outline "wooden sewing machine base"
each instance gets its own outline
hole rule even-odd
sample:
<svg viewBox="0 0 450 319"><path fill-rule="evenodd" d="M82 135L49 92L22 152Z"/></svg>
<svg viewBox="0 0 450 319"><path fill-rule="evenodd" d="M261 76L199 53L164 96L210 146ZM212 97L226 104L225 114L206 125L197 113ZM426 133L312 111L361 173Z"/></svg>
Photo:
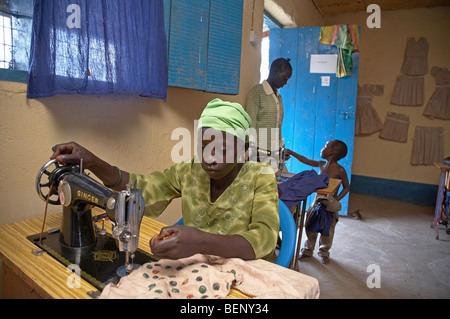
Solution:
<svg viewBox="0 0 450 319"><path fill-rule="evenodd" d="M117 283L123 275L123 267L125 263L125 252L120 252L117 247L114 239L107 233L103 235L97 234L96 244L88 247L76 248L66 246L60 243L59 238L60 232L44 232L42 242L40 242L40 234L29 236L26 238L37 246L35 253L37 254L42 250L67 267L69 273L71 271L80 276L101 291L109 283ZM133 264L140 265L156 260L153 256L146 252L138 249L133 260Z"/></svg>

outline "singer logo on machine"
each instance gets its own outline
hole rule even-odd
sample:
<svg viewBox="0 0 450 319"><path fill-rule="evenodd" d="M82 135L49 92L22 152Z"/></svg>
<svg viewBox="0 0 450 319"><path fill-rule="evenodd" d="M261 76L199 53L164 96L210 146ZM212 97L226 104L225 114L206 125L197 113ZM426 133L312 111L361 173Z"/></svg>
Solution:
<svg viewBox="0 0 450 319"><path fill-rule="evenodd" d="M77 192L77 197L81 198L82 199L86 200L95 204L97 204L99 203L99 199L96 197L90 194L83 192L79 190Z"/></svg>

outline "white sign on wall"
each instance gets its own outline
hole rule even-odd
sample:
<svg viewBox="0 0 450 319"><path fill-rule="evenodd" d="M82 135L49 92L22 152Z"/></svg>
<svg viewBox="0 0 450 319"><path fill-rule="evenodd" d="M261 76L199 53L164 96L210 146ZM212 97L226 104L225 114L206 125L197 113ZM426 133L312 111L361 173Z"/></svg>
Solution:
<svg viewBox="0 0 450 319"><path fill-rule="evenodd" d="M313 54L311 55L310 66L310 73L319 73L332 74L336 74L337 68L337 54Z"/></svg>
<svg viewBox="0 0 450 319"><path fill-rule="evenodd" d="M321 76L321 86L328 86L326 87L330 86L330 76Z"/></svg>

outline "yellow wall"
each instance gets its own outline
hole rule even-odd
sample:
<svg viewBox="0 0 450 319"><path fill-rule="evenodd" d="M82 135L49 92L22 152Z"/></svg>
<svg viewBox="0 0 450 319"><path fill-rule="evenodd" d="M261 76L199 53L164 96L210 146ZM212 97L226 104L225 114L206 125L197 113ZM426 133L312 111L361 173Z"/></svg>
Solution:
<svg viewBox="0 0 450 319"><path fill-rule="evenodd" d="M240 89L240 94L235 96L211 94L187 89L169 88L167 102L134 96L101 96L65 95L42 99L26 99L26 85L12 82L0 82L0 150L1 179L0 184L0 225L43 215L45 203L38 198L35 189L35 178L38 171L49 159L53 144L75 140L112 164L126 170L143 173L164 169L171 164L171 148L178 142L170 140L172 130L178 127L186 127L193 131L193 121L198 118L206 103L215 97L243 103L250 87L259 82L260 48L249 43L248 38L251 27L253 0L244 0L244 13ZM375 30L362 29L362 47L360 67L360 83L385 84L385 96L374 100L374 104L382 117L387 110L397 111L389 102L396 75L401 65L407 36L426 36L430 44L430 63L450 68L448 59L450 50L448 33L450 12L449 8L441 9L407 10L396 13L382 12L382 29ZM437 184L437 170L430 167L409 167L409 157L413 128L415 124L446 126L447 143L449 139L449 122L422 119L418 110L402 110L411 116L410 140L404 145L378 140L376 136L356 139L353 170L355 174ZM364 24L367 14L353 15L326 20L319 16L310 1L278 0L287 13L294 16L297 26L315 26L339 22ZM158 220L168 223L175 222L181 216L179 200L176 200ZM263 5L262 0L255 0L254 28L261 39ZM428 74L425 83L427 100L433 91L434 81ZM49 213L60 212L60 206L50 206ZM450 153L447 145L446 154Z"/></svg>
<svg viewBox="0 0 450 319"><path fill-rule="evenodd" d="M361 25L361 45L359 79L359 84L384 84L384 96L373 98L373 105L383 122L388 111L409 115L410 121L408 138L407 143L399 143L380 139L376 133L368 137L356 137L355 141L352 174L437 185L439 181L439 170L433 166L411 166L410 162L415 126L435 126L444 128L444 157L450 156L450 120L430 120L422 115L427 102L435 90L435 78L429 74L425 75L424 105L419 107L397 106L389 103L391 98L396 79L403 62L408 37L425 37L429 45L428 61L430 70L433 65L450 69L450 6L441 7L381 12L381 29L370 29L365 25L369 13L349 14L327 19L326 24L331 25L341 23L355 23Z"/></svg>

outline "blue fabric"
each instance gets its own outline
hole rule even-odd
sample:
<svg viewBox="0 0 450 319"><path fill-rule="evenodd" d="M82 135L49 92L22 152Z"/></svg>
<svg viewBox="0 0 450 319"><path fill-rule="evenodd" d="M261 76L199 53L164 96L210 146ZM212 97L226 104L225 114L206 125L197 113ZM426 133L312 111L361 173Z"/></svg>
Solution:
<svg viewBox="0 0 450 319"><path fill-rule="evenodd" d="M142 96L166 99L167 91L167 54L163 0L129 0L125 1L109 0L35 0L34 6L32 35L27 98L49 97L58 94L137 94ZM77 21L81 22L78 28Z"/></svg>
<svg viewBox="0 0 450 319"><path fill-rule="evenodd" d="M324 188L328 187L329 179L328 175L324 174L319 175L316 171L312 170L306 170L295 175L285 182L278 185L279 192L281 193L280 199L290 208L297 205L318 189Z"/></svg>
<svg viewBox="0 0 450 319"><path fill-rule="evenodd" d="M314 208L314 209L309 220L308 225L304 228L309 232L321 233L324 236L329 236L329 232L331 225L333 221L333 213L326 210L326 206L320 203Z"/></svg>

